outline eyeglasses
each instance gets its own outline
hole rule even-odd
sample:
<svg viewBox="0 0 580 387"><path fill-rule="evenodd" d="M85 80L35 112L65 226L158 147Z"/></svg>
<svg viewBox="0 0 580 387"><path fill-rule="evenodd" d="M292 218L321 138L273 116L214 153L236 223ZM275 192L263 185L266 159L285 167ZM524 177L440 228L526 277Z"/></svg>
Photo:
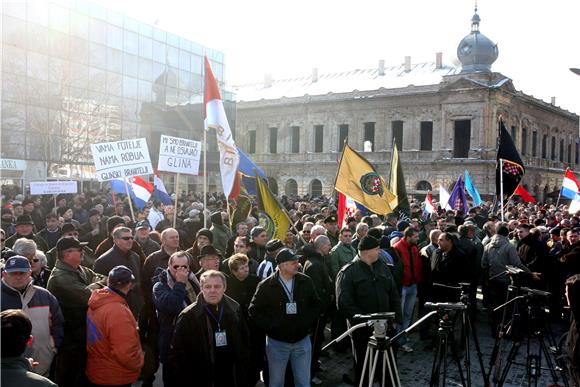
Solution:
<svg viewBox="0 0 580 387"><path fill-rule="evenodd" d="M312 232L310 231L303 231L304 234L309 234Z"/></svg>
<svg viewBox="0 0 580 387"><path fill-rule="evenodd" d="M117 239L121 239L125 241L128 241L133 239L134 238L130 236L126 236L124 237L120 237Z"/></svg>
<svg viewBox="0 0 580 387"><path fill-rule="evenodd" d="M174 270L178 270L180 268L188 269L188 266L186 265L174 265L176 266L172 266Z"/></svg>
<svg viewBox="0 0 580 387"><path fill-rule="evenodd" d="M32 262L37 263L41 260L37 258L33 258L32 261Z"/></svg>

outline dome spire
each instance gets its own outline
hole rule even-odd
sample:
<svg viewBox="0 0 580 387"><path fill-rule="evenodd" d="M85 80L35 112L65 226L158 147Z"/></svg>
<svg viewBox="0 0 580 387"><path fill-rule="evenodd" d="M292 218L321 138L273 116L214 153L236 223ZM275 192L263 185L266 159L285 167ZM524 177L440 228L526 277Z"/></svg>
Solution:
<svg viewBox="0 0 580 387"><path fill-rule="evenodd" d="M472 33L477 32L479 32L479 24L481 20L477 12L478 11L477 4L477 0L475 3L474 14L471 20L472 21L472 25L471 29Z"/></svg>
<svg viewBox="0 0 580 387"><path fill-rule="evenodd" d="M462 64L462 73L485 72L491 72L491 66L498 57L498 50L497 45L480 32L479 27L481 19L478 14L477 2L476 1L473 15L471 21L471 30L470 34L463 38L459 44L457 50L457 54L458 58Z"/></svg>

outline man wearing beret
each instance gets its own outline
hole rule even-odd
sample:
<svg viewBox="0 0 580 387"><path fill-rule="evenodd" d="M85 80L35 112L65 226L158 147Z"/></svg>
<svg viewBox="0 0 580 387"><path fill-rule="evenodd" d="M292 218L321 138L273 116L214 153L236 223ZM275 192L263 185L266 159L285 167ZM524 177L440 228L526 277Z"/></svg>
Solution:
<svg viewBox="0 0 580 387"><path fill-rule="evenodd" d="M56 358L55 375L55 381L60 387L77 386L83 385L86 356L86 313L91 290L95 282L104 279L87 267L81 266L83 251L80 242L73 237L63 237L58 241L56 246L58 257L54 268L48 281L47 288L58 300L65 320L64 331L64 340L61 348Z"/></svg>
<svg viewBox="0 0 580 387"><path fill-rule="evenodd" d="M266 332L266 351L269 369L270 387L279 387L284 386L285 372L289 361L291 362L295 386L310 386L311 382L310 368L312 349L309 333L319 314L319 300L312 279L299 272L299 266L298 257L291 250L284 248L276 255L277 270L266 279L259 284L249 308L249 316L258 326Z"/></svg>
<svg viewBox="0 0 580 387"><path fill-rule="evenodd" d="M34 230L34 224L30 215L21 215L17 217L15 225L15 234L14 234L5 240L5 247L12 248L16 240L21 238L25 238L33 240L36 242L38 249L44 252L48 250L48 246L45 240L38 236L35 236L33 232Z"/></svg>
<svg viewBox="0 0 580 387"><path fill-rule="evenodd" d="M331 216L327 216L324 220L324 226L326 229L326 235L330 240L332 248L333 247L338 244L339 240L339 235L338 231L339 231L337 218L336 215L329 215Z"/></svg>
<svg viewBox="0 0 580 387"><path fill-rule="evenodd" d="M367 235L361 239L358 248L358 254L351 263L343 267L338 274L336 282L337 304L338 311L354 325L360 322L354 319L354 315L387 312L395 312L397 324L402 322L401 303L400 297L391 273L387 266L379 260L379 253L380 247L379 242L376 238ZM355 349L355 366L357 381L360 380L369 337L372 335L372 327L354 331L352 337Z"/></svg>

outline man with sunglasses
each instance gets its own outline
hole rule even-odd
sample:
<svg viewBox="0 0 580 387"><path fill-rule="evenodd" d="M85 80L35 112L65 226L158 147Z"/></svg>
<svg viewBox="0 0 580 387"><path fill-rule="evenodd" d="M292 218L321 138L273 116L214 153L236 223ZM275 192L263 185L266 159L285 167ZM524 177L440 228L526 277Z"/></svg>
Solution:
<svg viewBox="0 0 580 387"><path fill-rule="evenodd" d="M143 299L141 291L141 262L138 254L131 250L134 241L131 229L127 227L117 227L112 234L114 246L106 252L95 261L94 271L105 276L115 267L121 265L128 267L136 278L136 284L127 295L127 300L129 307L137 320L141 309L143 305Z"/></svg>
<svg viewBox="0 0 580 387"><path fill-rule="evenodd" d="M8 259L2 273L1 295L1 310L14 309L22 309L32 322L32 334L34 339L26 354L34 359L38 364L34 369L35 373L48 377L54 355L62 343L64 335L64 319L57 299L48 291L34 284L31 278L32 270L29 260L25 257L17 255Z"/></svg>
<svg viewBox="0 0 580 387"><path fill-rule="evenodd" d="M200 285L195 275L190 271L189 262L190 256L183 251L177 251L170 256L167 268L158 275L158 281L153 288L153 299L157 313L159 324L159 355L160 361L163 365L163 378L164 386L175 386L174 371L171 367L173 365L169 361L169 351L175 325L176 318L183 309L195 302L200 291Z"/></svg>
<svg viewBox="0 0 580 387"><path fill-rule="evenodd" d="M79 242L83 251L81 265L88 268L93 269L95 261L95 255L94 251L83 242ZM79 236L79 232L74 224L70 223L65 223L61 229L62 237L72 237L78 240ZM57 260L57 251L56 246L46 252L47 262L47 266L50 270L54 267Z"/></svg>

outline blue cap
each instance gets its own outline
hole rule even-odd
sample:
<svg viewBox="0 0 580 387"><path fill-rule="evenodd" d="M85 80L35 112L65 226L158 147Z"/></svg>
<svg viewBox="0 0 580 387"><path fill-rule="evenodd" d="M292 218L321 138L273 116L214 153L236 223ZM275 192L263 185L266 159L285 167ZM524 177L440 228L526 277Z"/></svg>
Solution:
<svg viewBox="0 0 580 387"><path fill-rule="evenodd" d="M29 260L25 257L18 255L9 258L6 262L4 267L4 271L8 273L17 272L31 272L31 266Z"/></svg>
<svg viewBox="0 0 580 387"><path fill-rule="evenodd" d="M123 265L120 265L115 267L109 272L108 277L108 287L114 287L135 281L135 278L131 270L127 267Z"/></svg>

